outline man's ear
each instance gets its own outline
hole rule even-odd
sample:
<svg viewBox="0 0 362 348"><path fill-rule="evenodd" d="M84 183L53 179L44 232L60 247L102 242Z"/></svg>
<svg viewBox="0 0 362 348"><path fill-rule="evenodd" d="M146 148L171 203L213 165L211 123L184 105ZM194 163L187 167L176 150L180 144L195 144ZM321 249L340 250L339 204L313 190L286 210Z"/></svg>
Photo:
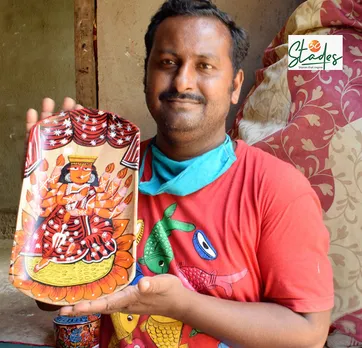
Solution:
<svg viewBox="0 0 362 348"><path fill-rule="evenodd" d="M236 75L233 81L233 89L231 97L231 102L232 104L236 104L238 103L241 89L244 79L244 75L243 70L240 69Z"/></svg>

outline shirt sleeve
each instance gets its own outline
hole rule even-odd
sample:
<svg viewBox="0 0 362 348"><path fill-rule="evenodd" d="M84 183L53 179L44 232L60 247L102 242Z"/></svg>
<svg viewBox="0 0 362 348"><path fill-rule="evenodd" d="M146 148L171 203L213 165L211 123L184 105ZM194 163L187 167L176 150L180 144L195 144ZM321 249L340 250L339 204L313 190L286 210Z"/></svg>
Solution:
<svg viewBox="0 0 362 348"><path fill-rule="evenodd" d="M289 308L295 312L304 313L312 313L332 309L334 301L332 268L328 257L329 243L329 233L324 224L319 199L304 176L302 180L302 190L295 189L297 182L291 183L290 191L288 185L274 194L273 201L263 218L258 249L258 257L262 280L264 301L276 303Z"/></svg>

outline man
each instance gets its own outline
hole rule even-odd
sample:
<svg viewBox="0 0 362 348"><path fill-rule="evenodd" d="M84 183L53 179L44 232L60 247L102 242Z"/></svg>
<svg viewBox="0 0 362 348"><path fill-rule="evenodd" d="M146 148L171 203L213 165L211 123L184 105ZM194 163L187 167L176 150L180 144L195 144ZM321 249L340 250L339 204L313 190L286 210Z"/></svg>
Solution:
<svg viewBox="0 0 362 348"><path fill-rule="evenodd" d="M138 261L145 276L138 284L102 299L62 308L61 314L68 315L99 312L106 313L118 312L141 315L139 326L132 333L133 340L141 347L176 347L186 344L190 347L221 347L225 346L250 348L291 347L319 348L323 346L327 336L333 299L332 271L327 256L329 240L322 218L319 202L308 182L299 172L287 164L240 141L234 143L225 135L225 121L231 103L237 103L244 76L240 66L248 48L246 34L209 1L170 0L165 2L159 11L153 18L146 34L145 89L147 105L157 125L156 138L141 145L140 192L138 218L144 221L145 233L138 247ZM43 117L54 110L54 103L48 99L43 102ZM28 130L37 119L36 110L28 110ZM109 338L110 322L105 319L103 323L103 341ZM75 108L75 102L67 98L63 109ZM155 235L155 226L164 234L160 237ZM121 341L120 346L125 347L128 343Z"/></svg>

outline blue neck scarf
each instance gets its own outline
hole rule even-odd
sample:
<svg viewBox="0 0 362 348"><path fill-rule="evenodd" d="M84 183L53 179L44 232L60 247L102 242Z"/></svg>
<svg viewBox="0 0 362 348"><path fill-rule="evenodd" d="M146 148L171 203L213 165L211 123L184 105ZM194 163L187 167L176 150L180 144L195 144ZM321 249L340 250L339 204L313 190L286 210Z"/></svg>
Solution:
<svg viewBox="0 0 362 348"><path fill-rule="evenodd" d="M154 196L165 193L181 196L185 196L193 193L199 190L213 182L228 170L235 161L236 157L233 146L233 143L227 134L224 143L216 148L197 157L183 161L175 161L167 157L157 148L153 139L148 145L143 156L140 171L140 178L142 178L144 172L145 158L150 148L152 152L152 178L148 181L140 181L139 186L139 191L144 194Z"/></svg>

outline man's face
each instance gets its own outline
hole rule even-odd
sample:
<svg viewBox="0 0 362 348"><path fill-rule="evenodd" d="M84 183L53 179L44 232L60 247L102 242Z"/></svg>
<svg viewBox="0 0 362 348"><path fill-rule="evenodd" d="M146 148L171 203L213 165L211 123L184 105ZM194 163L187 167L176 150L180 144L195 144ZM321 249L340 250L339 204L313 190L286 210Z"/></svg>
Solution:
<svg viewBox="0 0 362 348"><path fill-rule="evenodd" d="M179 16L168 18L161 23L157 29L147 67L146 86L146 99L149 110L156 122L160 132L175 141L190 140L195 140L201 137L211 136L216 129L225 129L225 120L230 107L230 102L237 103L240 91L241 83L235 86L231 56L232 39L227 28L217 19L205 17L187 17Z"/></svg>

